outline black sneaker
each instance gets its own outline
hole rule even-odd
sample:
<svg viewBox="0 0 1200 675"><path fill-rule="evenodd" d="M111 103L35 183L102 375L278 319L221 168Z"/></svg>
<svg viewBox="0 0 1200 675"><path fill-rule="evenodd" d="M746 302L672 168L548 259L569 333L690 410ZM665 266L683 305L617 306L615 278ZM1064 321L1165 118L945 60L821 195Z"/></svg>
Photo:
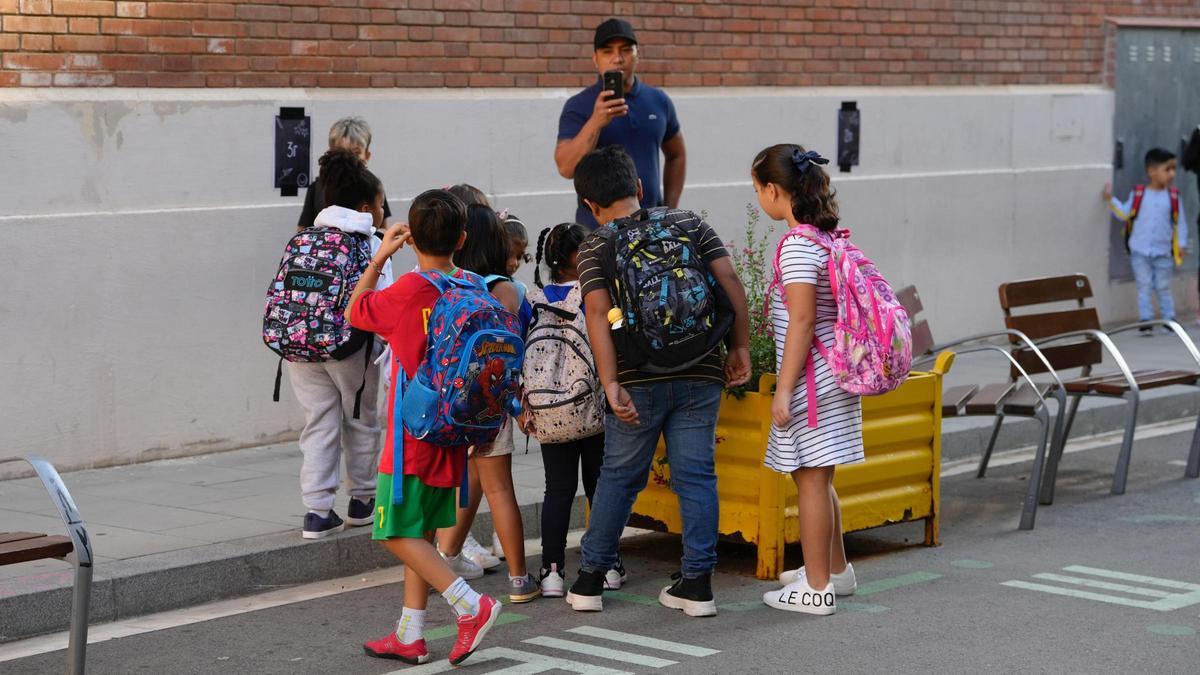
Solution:
<svg viewBox="0 0 1200 675"><path fill-rule="evenodd" d="M566 596L567 601L575 611L602 611L602 595L604 587L605 577L605 572L590 572L586 570L580 570L577 580L571 587Z"/></svg>
<svg viewBox="0 0 1200 675"><path fill-rule="evenodd" d="M375 499L365 502L357 498L352 498L349 502L346 523L353 527L373 525L375 506Z"/></svg>
<svg viewBox="0 0 1200 675"><path fill-rule="evenodd" d="M606 572L604 586L605 590L618 590L623 586L627 579L627 573L622 562L619 558L615 566Z"/></svg>
<svg viewBox="0 0 1200 675"><path fill-rule="evenodd" d="M711 589L711 573L706 573L694 578L687 578L678 572L672 575L673 585L665 588L660 592L659 601L665 607L682 610L688 616L699 617L714 616L718 613Z"/></svg>
<svg viewBox="0 0 1200 675"><path fill-rule="evenodd" d="M1149 326L1144 326L1139 328L1139 335L1142 337L1153 337L1153 327Z"/></svg>
<svg viewBox="0 0 1200 675"><path fill-rule="evenodd" d="M309 511L305 516L302 534L303 538L308 539L320 539L344 530L344 522L335 512L331 511L328 518L323 518L317 514Z"/></svg>

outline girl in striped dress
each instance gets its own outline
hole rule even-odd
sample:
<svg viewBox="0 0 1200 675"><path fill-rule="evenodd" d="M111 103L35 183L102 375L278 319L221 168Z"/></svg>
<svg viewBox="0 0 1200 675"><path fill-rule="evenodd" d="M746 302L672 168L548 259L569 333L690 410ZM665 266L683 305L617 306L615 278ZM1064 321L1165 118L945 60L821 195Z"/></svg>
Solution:
<svg viewBox="0 0 1200 675"><path fill-rule="evenodd" d="M815 339L831 345L837 308L830 286L828 250L806 236L793 236L784 238L778 252L780 275L771 296L771 313L776 346L778 380L772 406L773 425L764 462L771 470L791 474L798 490L801 540L805 566L780 575L783 588L763 595L766 605L782 610L827 615L836 612L836 596L853 594L856 584L853 568L846 560L842 536L840 507L833 483L835 466L864 461L860 397L839 389L829 367L816 348ZM808 224L820 232L833 231L839 222L837 204L826 172L821 168L828 160L797 145L781 144L762 150L752 164L752 179L762 211L773 220L786 220L789 229ZM813 360L816 393L811 402L805 374L808 358ZM817 426L810 426L809 405L816 405Z"/></svg>

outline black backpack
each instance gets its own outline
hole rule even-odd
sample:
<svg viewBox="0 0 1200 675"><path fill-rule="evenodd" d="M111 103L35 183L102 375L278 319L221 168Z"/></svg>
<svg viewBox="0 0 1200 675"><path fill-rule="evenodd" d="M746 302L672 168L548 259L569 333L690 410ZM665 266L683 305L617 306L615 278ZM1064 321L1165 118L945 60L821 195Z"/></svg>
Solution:
<svg viewBox="0 0 1200 675"><path fill-rule="evenodd" d="M626 367L653 373L668 373L682 371L698 363L721 344L732 327L735 314L731 303L701 255L695 227L702 221L692 212L661 207L641 210L629 217L614 221L596 232L607 240L601 255L601 266L608 280L614 304L623 314L623 327L613 332L614 341Z"/></svg>

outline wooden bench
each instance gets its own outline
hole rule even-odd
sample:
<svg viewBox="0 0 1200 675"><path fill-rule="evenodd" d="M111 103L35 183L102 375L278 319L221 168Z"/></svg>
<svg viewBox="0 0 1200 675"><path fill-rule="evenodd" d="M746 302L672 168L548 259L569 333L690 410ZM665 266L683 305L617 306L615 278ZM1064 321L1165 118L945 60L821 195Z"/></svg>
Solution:
<svg viewBox="0 0 1200 675"><path fill-rule="evenodd" d="M1034 527L1038 502L1038 487L1049 444L1059 436L1051 433L1050 414L1045 400L1049 394L1058 399L1055 429L1061 428L1066 394L1047 385L1038 384L1019 372L1022 368L1004 348L993 342L999 338L1010 338L1020 341L1036 353L1037 349L1029 338L1014 330L977 335L947 344L935 343L928 321L917 317L924 307L916 287L910 286L898 291L898 298L908 313L912 331L914 365L932 360L940 351L951 350L960 355L986 351L997 352L1005 356L1017 374L1008 382L955 386L943 391L942 413L944 418L963 416L990 416L995 418L991 436L977 470L977 478L984 477L1005 416L1029 417L1038 420L1042 427L1042 434L1022 511L1019 527L1024 531Z"/></svg>
<svg viewBox="0 0 1200 675"><path fill-rule="evenodd" d="M93 561L89 537L73 500L54 467L45 458L35 457L15 458L0 458L0 464L24 460L32 466L53 500L67 528L68 536L26 532L0 532L0 566L53 558L65 560L75 565L76 571L68 652L69 672L80 675L84 674Z"/></svg>
<svg viewBox="0 0 1200 675"><path fill-rule="evenodd" d="M0 532L0 566L8 565L50 558L64 558L74 550L71 540L64 536L50 536L40 533L18 532L8 533Z"/></svg>
<svg viewBox="0 0 1200 675"><path fill-rule="evenodd" d="M1013 343L1014 370L1018 364L1028 373L1038 373L1080 369L1079 377L1062 381L1056 376L1056 387L1061 388L1071 400L1065 424L1048 458L1041 494L1041 504L1052 504L1058 465L1082 397L1095 396L1124 399L1127 403L1125 432L1113 479L1112 494L1124 494L1130 461L1140 393L1145 390L1176 385L1197 385L1200 381L1200 352L1178 323L1163 321L1140 322L1103 332L1097 310L1084 302L1093 296L1090 280L1082 273L1004 283L999 288L999 298L1007 328L1025 333L1035 341L1039 350L1037 354L1024 344ZM1167 326L1180 341L1196 364L1196 369L1166 370L1132 370L1109 336L1140 329ZM1200 477L1200 420L1199 416L1185 471L1186 478ZM1106 352L1112 359L1119 372L1093 376L1092 369L1102 363Z"/></svg>

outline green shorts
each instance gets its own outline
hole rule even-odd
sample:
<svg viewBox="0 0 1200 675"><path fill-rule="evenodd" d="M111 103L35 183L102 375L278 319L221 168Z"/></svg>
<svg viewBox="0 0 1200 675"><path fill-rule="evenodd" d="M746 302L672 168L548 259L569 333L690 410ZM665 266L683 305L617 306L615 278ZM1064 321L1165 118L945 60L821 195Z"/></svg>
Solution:
<svg viewBox="0 0 1200 675"><path fill-rule="evenodd" d="M416 475L403 475L403 503L392 504L393 475L379 473L377 481L376 510L372 535L373 540L385 540L393 538L425 538L425 533L441 528L454 526L456 522L456 489L426 486Z"/></svg>

